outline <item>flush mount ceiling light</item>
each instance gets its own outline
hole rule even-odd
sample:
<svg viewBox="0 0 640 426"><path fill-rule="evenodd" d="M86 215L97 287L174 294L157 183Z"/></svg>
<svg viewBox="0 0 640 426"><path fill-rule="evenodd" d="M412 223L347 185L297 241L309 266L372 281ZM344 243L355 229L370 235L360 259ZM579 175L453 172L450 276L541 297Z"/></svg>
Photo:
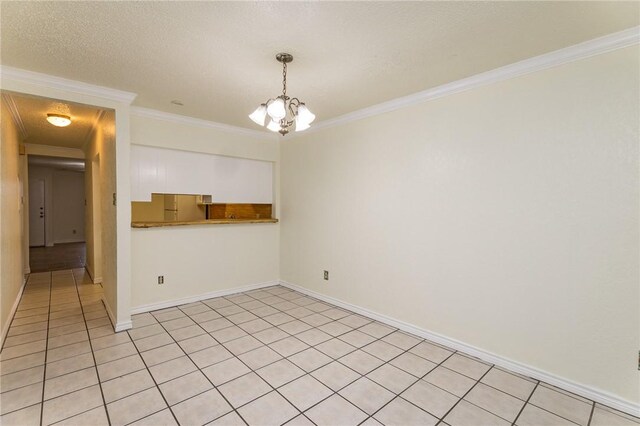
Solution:
<svg viewBox="0 0 640 426"><path fill-rule="evenodd" d="M51 124L58 127L65 127L71 124L71 120L69 116L65 115L57 114L53 114L49 113L48 115L47 113L47 121Z"/></svg>
<svg viewBox="0 0 640 426"><path fill-rule="evenodd" d="M266 127L273 132L278 132L284 136L288 133L290 128L295 124L295 132L304 130L310 127L310 123L315 119L315 115L297 98L291 98L287 96L286 91L287 64L293 61L293 56L287 53L280 53L276 55L277 61L283 64L283 88L282 95L271 99L259 106L254 112L249 115L249 118L257 124L263 126L268 115L270 119Z"/></svg>

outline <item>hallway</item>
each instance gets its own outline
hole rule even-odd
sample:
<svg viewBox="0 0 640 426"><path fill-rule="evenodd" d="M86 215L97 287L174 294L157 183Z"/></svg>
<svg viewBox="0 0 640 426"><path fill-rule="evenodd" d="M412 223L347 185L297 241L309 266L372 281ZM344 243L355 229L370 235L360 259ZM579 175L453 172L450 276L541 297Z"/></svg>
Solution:
<svg viewBox="0 0 640 426"><path fill-rule="evenodd" d="M29 247L29 261L31 273L39 272L56 271L67 269L84 269L86 262L86 242L79 242L77 243L68 243L56 244L50 247L43 246L41 247Z"/></svg>

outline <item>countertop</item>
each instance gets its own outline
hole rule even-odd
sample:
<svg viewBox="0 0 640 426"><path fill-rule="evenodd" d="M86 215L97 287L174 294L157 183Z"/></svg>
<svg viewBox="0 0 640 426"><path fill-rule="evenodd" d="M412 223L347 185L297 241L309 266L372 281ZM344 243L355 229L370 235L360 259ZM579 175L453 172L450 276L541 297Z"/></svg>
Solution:
<svg viewBox="0 0 640 426"><path fill-rule="evenodd" d="M270 219L215 219L191 221L154 222L131 222L131 228L143 228L164 227L175 226L198 225L211 225L234 224L259 223L277 223L278 219L268 218Z"/></svg>

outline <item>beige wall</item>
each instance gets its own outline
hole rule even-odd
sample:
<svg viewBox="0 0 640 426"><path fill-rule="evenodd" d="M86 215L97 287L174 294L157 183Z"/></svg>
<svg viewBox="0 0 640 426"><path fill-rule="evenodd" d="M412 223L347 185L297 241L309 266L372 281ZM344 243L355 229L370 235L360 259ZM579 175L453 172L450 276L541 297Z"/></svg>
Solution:
<svg viewBox="0 0 640 426"><path fill-rule="evenodd" d="M281 150L281 279L386 315L637 404L640 400L640 373L637 366L640 335L638 147L639 85L638 51L635 46L406 108L284 141ZM330 281L323 281L322 270L330 270Z"/></svg>
<svg viewBox="0 0 640 426"><path fill-rule="evenodd" d="M86 224L87 246L87 267L91 274L93 279L99 278L104 290L105 301L108 306L112 320L116 321L117 312L120 308L117 302L118 299L116 249L117 240L116 235L116 207L113 203L113 193L116 193L116 157L114 111L107 111L98 124L86 149L85 187L87 204L85 220ZM95 214L96 208L99 213Z"/></svg>
<svg viewBox="0 0 640 426"><path fill-rule="evenodd" d="M279 224L243 224L239 225L216 225L169 228L132 229L132 278L131 305L134 309L153 304L249 285L278 280L279 276ZM131 115L131 143L137 144L271 161L275 162L275 183L277 189L279 145L276 139L263 139L231 133L216 129ZM165 283L159 286L156 279L160 275L165 276ZM276 207L278 195L276 190Z"/></svg>
<svg viewBox="0 0 640 426"><path fill-rule="evenodd" d="M8 108L3 103L0 109L1 113L0 154L0 283L0 346L3 342L11 320L10 316L18 298L23 284L23 260L22 217L21 188L22 186L20 172L19 138L16 126L12 119Z"/></svg>

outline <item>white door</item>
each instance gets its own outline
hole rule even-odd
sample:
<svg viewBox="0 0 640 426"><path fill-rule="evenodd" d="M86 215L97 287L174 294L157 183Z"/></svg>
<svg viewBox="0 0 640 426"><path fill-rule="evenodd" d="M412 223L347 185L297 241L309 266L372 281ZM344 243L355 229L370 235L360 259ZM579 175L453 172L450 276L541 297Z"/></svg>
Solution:
<svg viewBox="0 0 640 426"><path fill-rule="evenodd" d="M45 246L45 184L44 180L30 180L29 185L29 246Z"/></svg>

